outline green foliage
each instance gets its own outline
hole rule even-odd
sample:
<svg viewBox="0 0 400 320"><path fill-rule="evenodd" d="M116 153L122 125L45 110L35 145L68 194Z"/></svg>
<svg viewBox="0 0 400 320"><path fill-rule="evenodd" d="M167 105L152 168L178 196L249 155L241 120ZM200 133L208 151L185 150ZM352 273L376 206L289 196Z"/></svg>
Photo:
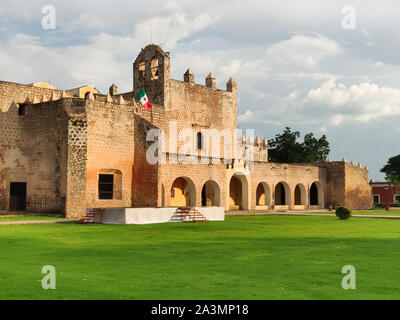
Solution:
<svg viewBox="0 0 400 320"><path fill-rule="evenodd" d="M386 175L386 180L389 184L394 185L400 185L400 155L399 155L389 158L389 159L387 163L380 171Z"/></svg>
<svg viewBox="0 0 400 320"><path fill-rule="evenodd" d="M273 162L288 163L320 162L326 161L330 151L329 144L324 134L320 139L314 137L313 133L309 133L304 136L304 141L301 143L297 141L300 136L300 132L296 131L292 132L290 128L287 126L282 134L277 134L269 143L269 160Z"/></svg>
<svg viewBox="0 0 400 320"><path fill-rule="evenodd" d="M341 206L336 209L336 216L339 217L340 220L347 220L350 216L351 218L351 211L346 207Z"/></svg>

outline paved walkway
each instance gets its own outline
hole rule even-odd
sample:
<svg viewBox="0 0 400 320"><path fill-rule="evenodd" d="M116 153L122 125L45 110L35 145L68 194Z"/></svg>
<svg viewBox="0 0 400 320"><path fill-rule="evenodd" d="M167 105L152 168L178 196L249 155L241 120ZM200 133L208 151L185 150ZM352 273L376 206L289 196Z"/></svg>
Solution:
<svg viewBox="0 0 400 320"><path fill-rule="evenodd" d="M56 223L75 222L79 221L79 219L51 219L47 220L29 220L9 221L0 221L0 225L9 225L28 224L43 224Z"/></svg>

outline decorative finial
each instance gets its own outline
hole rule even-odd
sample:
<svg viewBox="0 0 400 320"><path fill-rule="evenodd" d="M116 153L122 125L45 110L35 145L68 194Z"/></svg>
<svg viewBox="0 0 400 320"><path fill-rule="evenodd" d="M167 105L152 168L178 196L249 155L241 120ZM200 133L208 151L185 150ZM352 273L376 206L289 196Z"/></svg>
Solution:
<svg viewBox="0 0 400 320"><path fill-rule="evenodd" d="M268 146L268 141L265 137L262 142L262 144L264 147Z"/></svg>
<svg viewBox="0 0 400 320"><path fill-rule="evenodd" d="M206 86L212 89L216 89L216 79L212 73L210 73L206 78Z"/></svg>
<svg viewBox="0 0 400 320"><path fill-rule="evenodd" d="M87 99L90 100L94 101L95 99L93 92L90 91L88 95L86 95Z"/></svg>
<svg viewBox="0 0 400 320"><path fill-rule="evenodd" d="M113 99L110 94L109 92L106 97L106 103L113 103Z"/></svg>
<svg viewBox="0 0 400 320"><path fill-rule="evenodd" d="M122 105L123 104L125 104L125 101L122 95L120 95L118 99L118 103Z"/></svg>
<svg viewBox="0 0 400 320"><path fill-rule="evenodd" d="M227 91L232 92L236 92L237 88L237 84L236 83L232 78L232 76L228 81L226 85Z"/></svg>
<svg viewBox="0 0 400 320"><path fill-rule="evenodd" d="M195 82L194 77L194 73L189 69L185 72L184 77L184 82L190 83L194 84Z"/></svg>

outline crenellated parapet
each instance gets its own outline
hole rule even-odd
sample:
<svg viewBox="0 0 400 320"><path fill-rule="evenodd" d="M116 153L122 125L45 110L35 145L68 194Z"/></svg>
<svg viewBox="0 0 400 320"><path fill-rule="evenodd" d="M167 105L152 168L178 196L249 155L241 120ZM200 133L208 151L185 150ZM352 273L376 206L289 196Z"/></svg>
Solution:
<svg viewBox="0 0 400 320"><path fill-rule="evenodd" d="M254 141L252 136L250 136L246 139L243 134L239 140L238 138L238 150L241 149L243 158L250 158L257 162L268 162L268 142L266 138L261 141L257 135Z"/></svg>

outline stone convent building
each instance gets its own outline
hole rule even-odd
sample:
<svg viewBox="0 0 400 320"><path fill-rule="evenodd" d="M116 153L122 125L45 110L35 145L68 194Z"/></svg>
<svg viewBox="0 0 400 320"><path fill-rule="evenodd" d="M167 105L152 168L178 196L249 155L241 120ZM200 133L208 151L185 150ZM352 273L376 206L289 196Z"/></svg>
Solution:
<svg viewBox="0 0 400 320"><path fill-rule="evenodd" d="M220 206L227 210L306 209L326 208L331 205L345 205L353 209L366 209L373 206L368 176L368 169L345 161L307 164L268 163L268 143L266 139L243 139L243 149L254 151L254 161L250 167L245 161L221 154L221 163L206 162L197 164L168 161L149 163L145 153L154 142L146 140L147 133L154 128L162 129L166 134L167 140L172 135L170 123L175 123L177 133L188 127L196 132L192 156L198 157L203 147L201 132L205 129L227 130L232 131L237 128L237 85L229 78L225 90L216 89L216 78L211 73L205 80L205 85L196 84L190 68L183 76L183 81L170 79L170 55L155 45L147 45L140 53L133 64L133 92L119 94L115 85L110 87L110 92L105 96L91 86L62 91L44 83L28 85L0 81L0 210L2 214L14 211L41 212L63 212L69 217L85 216L86 208L133 207ZM146 112L134 97L143 87L153 107ZM167 160L176 157L177 151L160 148L159 152Z"/></svg>

